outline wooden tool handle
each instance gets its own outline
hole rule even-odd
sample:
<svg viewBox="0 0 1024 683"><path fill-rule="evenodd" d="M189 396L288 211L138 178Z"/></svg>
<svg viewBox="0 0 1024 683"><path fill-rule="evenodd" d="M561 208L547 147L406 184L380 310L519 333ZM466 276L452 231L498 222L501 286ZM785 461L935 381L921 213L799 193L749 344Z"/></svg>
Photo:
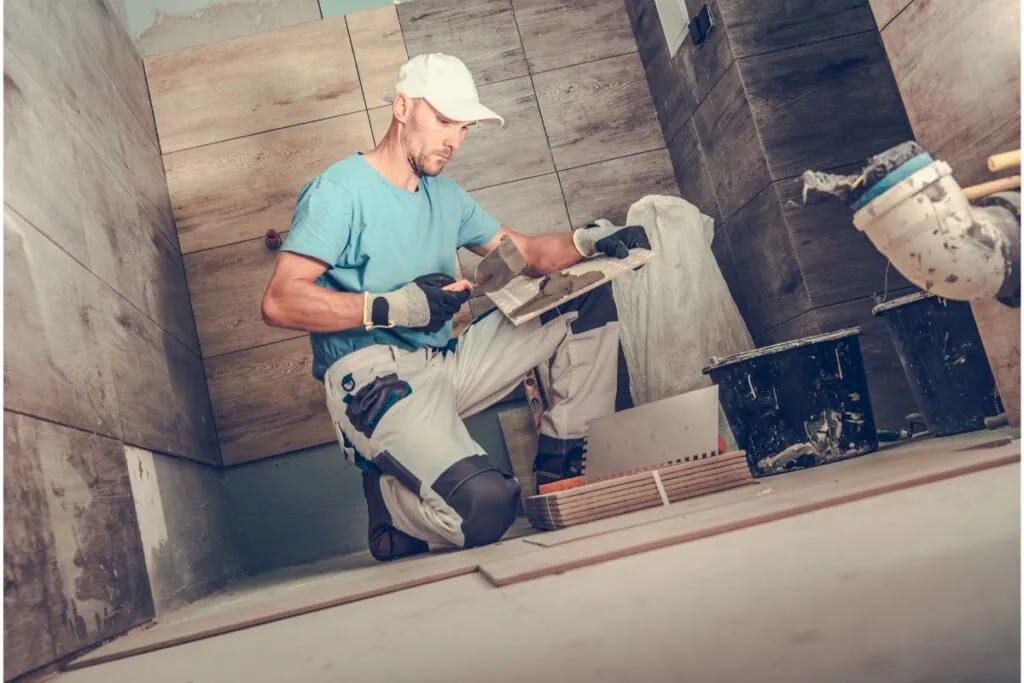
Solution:
<svg viewBox="0 0 1024 683"><path fill-rule="evenodd" d="M987 162L988 169L993 172L997 172L1012 167L1019 167L1021 164L1021 150L1010 151L992 155L988 157Z"/></svg>
<svg viewBox="0 0 1024 683"><path fill-rule="evenodd" d="M998 192L1021 187L1021 178L1018 174L1017 175L1001 178L962 189L965 195L970 200L979 199Z"/></svg>

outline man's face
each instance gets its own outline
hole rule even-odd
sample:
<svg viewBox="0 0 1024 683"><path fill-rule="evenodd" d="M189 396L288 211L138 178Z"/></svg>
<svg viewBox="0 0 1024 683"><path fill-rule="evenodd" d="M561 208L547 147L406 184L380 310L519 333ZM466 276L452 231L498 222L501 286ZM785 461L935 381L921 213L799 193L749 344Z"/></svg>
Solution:
<svg viewBox="0 0 1024 683"><path fill-rule="evenodd" d="M441 172L465 139L472 122L462 122L454 121L444 116L423 99L410 100L410 108L406 119L401 141L410 165L416 173L422 176L435 176Z"/></svg>

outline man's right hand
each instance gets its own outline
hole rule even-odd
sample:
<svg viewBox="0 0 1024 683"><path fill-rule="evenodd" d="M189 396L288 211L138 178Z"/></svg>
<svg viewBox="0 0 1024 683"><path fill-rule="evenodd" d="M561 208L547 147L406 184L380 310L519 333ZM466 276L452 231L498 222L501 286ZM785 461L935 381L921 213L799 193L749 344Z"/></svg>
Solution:
<svg viewBox="0 0 1024 683"><path fill-rule="evenodd" d="M431 333L440 331L470 297L469 288L446 288L456 284L456 280L447 274L436 273L421 276L397 290L386 294L367 293L364 304L364 325L369 329L376 327L400 327Z"/></svg>

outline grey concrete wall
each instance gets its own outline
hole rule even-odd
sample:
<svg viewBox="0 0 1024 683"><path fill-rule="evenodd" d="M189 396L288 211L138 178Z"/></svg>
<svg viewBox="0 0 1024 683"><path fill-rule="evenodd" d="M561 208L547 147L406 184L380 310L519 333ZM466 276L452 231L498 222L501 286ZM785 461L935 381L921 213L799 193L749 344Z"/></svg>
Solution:
<svg viewBox="0 0 1024 683"><path fill-rule="evenodd" d="M367 550L367 516L359 470L345 461L337 444L329 444L225 469L223 473L231 524L237 544L241 566L246 573L253 574L297 564L311 562L338 555L362 552ZM496 413L521 403L510 401L494 406L468 419L466 423L471 435L484 449L497 467L512 472Z"/></svg>
<svg viewBox="0 0 1024 683"><path fill-rule="evenodd" d="M241 575L241 565L238 558L226 502L225 488L219 468L126 446L125 452L153 602L157 616L195 600L223 587L232 579Z"/></svg>

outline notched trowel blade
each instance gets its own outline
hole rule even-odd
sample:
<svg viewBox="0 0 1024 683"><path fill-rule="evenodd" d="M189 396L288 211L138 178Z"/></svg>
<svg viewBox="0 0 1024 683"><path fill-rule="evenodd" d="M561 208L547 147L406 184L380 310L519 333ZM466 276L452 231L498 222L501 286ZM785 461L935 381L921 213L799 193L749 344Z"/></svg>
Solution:
<svg viewBox="0 0 1024 683"><path fill-rule="evenodd" d="M492 293L498 291L504 287L514 278L523 272L527 265L525 258L511 239L503 236L498 246L479 262L475 271L475 288L485 293Z"/></svg>

